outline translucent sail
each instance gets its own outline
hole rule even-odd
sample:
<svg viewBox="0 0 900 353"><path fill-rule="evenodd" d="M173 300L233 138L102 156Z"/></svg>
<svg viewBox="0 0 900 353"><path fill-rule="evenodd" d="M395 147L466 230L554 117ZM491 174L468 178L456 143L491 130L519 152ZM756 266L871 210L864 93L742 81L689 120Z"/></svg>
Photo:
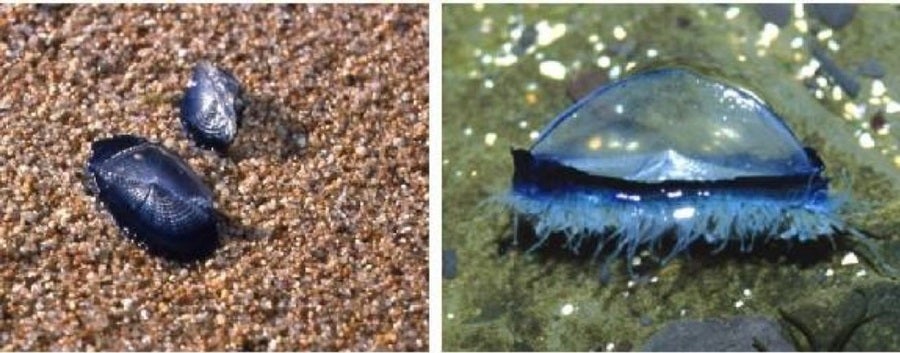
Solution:
<svg viewBox="0 0 900 353"><path fill-rule="evenodd" d="M717 82L686 70L668 69L636 75L597 90L562 114L546 129L530 150L536 158L550 159L590 174L646 182L673 180L723 180L741 177L799 175L815 172L817 167L785 124L764 104L749 92Z"/></svg>

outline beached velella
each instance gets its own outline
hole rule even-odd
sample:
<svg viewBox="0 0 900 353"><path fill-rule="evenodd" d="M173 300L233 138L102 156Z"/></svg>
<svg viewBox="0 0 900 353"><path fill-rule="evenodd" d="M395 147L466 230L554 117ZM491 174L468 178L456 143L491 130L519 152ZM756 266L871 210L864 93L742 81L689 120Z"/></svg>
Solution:
<svg viewBox="0 0 900 353"><path fill-rule="evenodd" d="M830 198L823 164L814 151L803 146L779 117L757 97L749 92L682 69L664 69L637 74L596 90L564 112L549 124L529 150L516 149L512 152L515 168L512 187L503 200L517 215L533 225L538 240L535 249L553 235L565 236L567 247L578 251L584 239L595 236L598 244L593 254L599 255L604 247L632 259L639 247L657 245L669 236L676 241L668 256L673 256L699 240L722 247L731 242L739 243L742 251L750 251L754 241L777 239L803 242L847 231L847 226L836 215L836 202Z"/></svg>
<svg viewBox="0 0 900 353"><path fill-rule="evenodd" d="M237 135L237 130L240 125L245 104L241 86L234 76L229 72L218 68L206 61L202 61L194 67L183 98L181 102L181 122L186 130L199 146L222 152L226 151Z"/></svg>
<svg viewBox="0 0 900 353"><path fill-rule="evenodd" d="M121 135L106 139L93 142L92 153L87 164L87 171L92 179L92 190L103 203L127 236L145 245L153 253L177 260L188 261L205 257L213 252L218 244L217 217L214 209L212 192L205 186L200 178L188 165L172 152L143 138L127 135Z"/></svg>

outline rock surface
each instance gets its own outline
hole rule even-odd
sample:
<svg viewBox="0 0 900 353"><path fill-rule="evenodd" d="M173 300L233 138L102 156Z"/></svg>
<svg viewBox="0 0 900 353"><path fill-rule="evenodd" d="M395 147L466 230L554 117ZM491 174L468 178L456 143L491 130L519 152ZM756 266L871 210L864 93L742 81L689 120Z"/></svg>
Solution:
<svg viewBox="0 0 900 353"><path fill-rule="evenodd" d="M683 320L670 323L650 338L640 351L770 351L796 351L795 347L782 335L780 325L774 321L761 317L745 317L740 316L727 319L713 319L700 321L694 320Z"/></svg>
<svg viewBox="0 0 900 353"><path fill-rule="evenodd" d="M854 17L857 10L857 5L853 4L810 4L806 7L812 15L820 20L829 27L833 29L840 29L849 24Z"/></svg>
<svg viewBox="0 0 900 353"><path fill-rule="evenodd" d="M457 268L457 254L455 250L451 249L447 249L442 251L442 277L445 279L452 279L456 277L458 273Z"/></svg>
<svg viewBox="0 0 900 353"><path fill-rule="evenodd" d="M757 4L756 7L757 12L763 21L772 23L780 27L787 25L792 16L791 11L792 4L784 4L779 3L775 4Z"/></svg>

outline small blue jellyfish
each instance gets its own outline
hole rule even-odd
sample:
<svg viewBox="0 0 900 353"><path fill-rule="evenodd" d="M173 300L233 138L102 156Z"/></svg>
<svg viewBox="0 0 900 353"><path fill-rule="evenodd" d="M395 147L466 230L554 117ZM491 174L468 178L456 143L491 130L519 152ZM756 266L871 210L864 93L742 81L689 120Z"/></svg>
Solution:
<svg viewBox="0 0 900 353"><path fill-rule="evenodd" d="M234 139L241 121L245 104L240 84L232 74L220 69L203 60L194 67L183 98L181 102L181 121L184 128L197 143L200 147L212 149L221 152L225 152Z"/></svg>
<svg viewBox="0 0 900 353"><path fill-rule="evenodd" d="M639 247L655 247L666 238L674 239L674 246L663 263L700 240L722 249L729 243L740 243L740 251L751 252L754 241L777 239L804 242L851 231L836 214L838 202L829 196L825 167L815 151L803 146L780 118L754 94L683 69L663 69L641 73L599 88L561 114L547 126L529 150L513 149L514 170L511 189L501 200L515 215L533 226L537 241L532 249L539 247L553 235L564 236L567 248L577 252L586 237L598 237L594 257L612 245L613 257L624 254L630 262Z"/></svg>
<svg viewBox="0 0 900 353"><path fill-rule="evenodd" d="M89 186L106 207L125 234L143 244L153 253L179 261L191 261L209 256L218 245L217 215L214 210L212 193L193 170L175 154L142 138L128 135L121 135L94 142L86 169L91 178Z"/></svg>

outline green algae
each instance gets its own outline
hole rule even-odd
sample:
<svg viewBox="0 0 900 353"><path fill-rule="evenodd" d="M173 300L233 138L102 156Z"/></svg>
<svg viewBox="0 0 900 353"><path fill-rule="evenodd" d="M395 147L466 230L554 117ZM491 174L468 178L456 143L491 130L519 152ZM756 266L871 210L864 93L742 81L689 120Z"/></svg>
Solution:
<svg viewBox="0 0 900 353"><path fill-rule="evenodd" d="M444 5L443 22L443 247L457 249L459 277L443 281L443 345L445 350L629 350L637 347L670 320L756 314L774 318L807 302L830 303L828 309L853 312L859 301L841 300L856 288L867 288L880 283L894 284L886 293L897 293L896 281L881 277L863 264L840 264L849 250L840 248L829 256L814 256L813 262L800 259L811 251L797 249L768 255L729 253L678 259L636 281L629 281L620 263L613 267L614 279L605 286L598 281L598 264L584 259L527 253L507 247L511 232L509 216L486 200L506 190L512 170L509 147L528 147L532 134L572 102L566 95L567 85L578 72L597 68L596 60L604 54L622 68L633 61L633 70L671 64L686 65L756 92L784 118L803 142L819 151L836 186L850 197L847 220L879 242L889 262L900 265L900 236L895 233L900 221L900 172L895 164L897 130L874 135L876 148L863 148L858 141L862 121L843 118L846 100L817 99L794 77L810 56L795 61L794 54L806 51L790 47L793 37L815 40L789 23L760 57L757 42L763 24L751 5L739 6L740 13L730 21L725 15L729 7L681 5L485 5L479 12L474 5ZM892 5L861 5L853 23L833 34L842 48L831 57L848 70L871 56L878 59L889 73L883 80L889 95L899 96L900 80L890 71L898 66L900 41L895 29L900 13ZM485 63L485 55L497 59L515 26L542 22L567 25L564 36L521 57L509 67ZM849 336L847 347L863 350L900 347L896 341L877 341L883 332L900 332L895 321L876 319L863 324ZM540 61L557 60L569 69L565 80L553 80L539 73ZM801 322L815 322L822 312L799 310L795 316ZM862 104L868 99L870 79L860 79L863 89L855 102ZM811 348L789 323L784 322L801 347ZM621 42L613 37L615 26L622 26L628 34ZM815 331L825 342L839 332ZM610 53L614 47L631 47L624 56ZM596 51L592 35L606 46L603 52ZM886 114L887 122L897 122L899 114ZM646 56L651 48L659 53L654 59ZM834 320L853 320L849 315Z"/></svg>

